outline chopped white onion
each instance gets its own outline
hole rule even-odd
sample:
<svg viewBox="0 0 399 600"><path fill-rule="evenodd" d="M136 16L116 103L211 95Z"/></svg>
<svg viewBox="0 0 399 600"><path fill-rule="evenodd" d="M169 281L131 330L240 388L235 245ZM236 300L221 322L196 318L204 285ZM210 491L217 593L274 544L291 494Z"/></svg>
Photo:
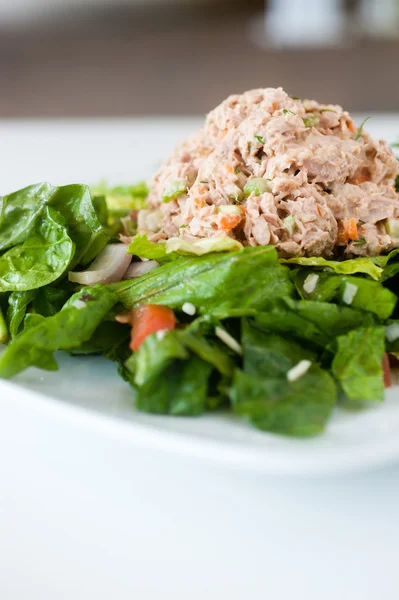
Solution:
<svg viewBox="0 0 399 600"><path fill-rule="evenodd" d="M358 289L357 285L353 284L349 282L346 282L343 294L343 302L348 305L351 305L353 300L357 293Z"/></svg>
<svg viewBox="0 0 399 600"><path fill-rule="evenodd" d="M312 363L308 360L301 360L298 364L291 368L287 373L287 379L290 383L291 382L295 381L301 377L306 374L306 373L309 369Z"/></svg>
<svg viewBox="0 0 399 600"><path fill-rule="evenodd" d="M158 262L154 260L147 260L149 261L137 262L131 263L124 275L123 279L130 279L139 277L151 271L159 266Z"/></svg>
<svg viewBox="0 0 399 600"><path fill-rule="evenodd" d="M303 289L306 293L310 294L313 293L317 285L319 279L319 275L315 274L311 274L306 277L306 278L303 285Z"/></svg>
<svg viewBox="0 0 399 600"><path fill-rule="evenodd" d="M87 303L82 300L78 299L76 299L72 304L74 307L80 310L80 309L87 308Z"/></svg>
<svg viewBox="0 0 399 600"><path fill-rule="evenodd" d="M386 331L386 338L389 342L393 342L397 340L399 337L399 324L397 323L392 323L387 326Z"/></svg>
<svg viewBox="0 0 399 600"><path fill-rule="evenodd" d="M70 281L85 285L94 285L100 283L106 284L119 282L123 277L131 262L132 256L126 253L128 246L125 244L108 244L85 271L79 272L69 272L68 277Z"/></svg>
<svg viewBox="0 0 399 600"><path fill-rule="evenodd" d="M189 302L185 302L182 306L182 311L188 315L193 316L194 316L196 312L196 308L195 305Z"/></svg>
<svg viewBox="0 0 399 600"><path fill-rule="evenodd" d="M238 354L242 356L242 348L240 344L225 330L219 326L215 327L215 332L216 336L232 350Z"/></svg>

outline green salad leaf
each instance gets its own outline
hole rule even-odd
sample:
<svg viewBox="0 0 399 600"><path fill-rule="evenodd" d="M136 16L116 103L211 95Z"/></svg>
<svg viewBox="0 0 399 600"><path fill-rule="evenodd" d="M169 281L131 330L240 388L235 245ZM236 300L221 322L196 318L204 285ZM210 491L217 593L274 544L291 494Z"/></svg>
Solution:
<svg viewBox="0 0 399 600"><path fill-rule="evenodd" d="M139 234L134 237L128 248L127 253L143 258L157 261L160 263L169 262L180 257L174 253L167 253L166 245L163 243L157 243L149 241L147 236L144 234Z"/></svg>
<svg viewBox="0 0 399 600"><path fill-rule="evenodd" d="M132 308L144 303L162 304L179 310L185 302L192 302L200 314L220 310L245 307L260 308L270 307L277 298L293 296L294 292L288 268L278 264L276 249L270 246L264 247L253 247L234 252L206 255L194 258L183 257L179 260L168 263L136 280L131 280L109 286L115 291L126 308Z"/></svg>
<svg viewBox="0 0 399 600"><path fill-rule="evenodd" d="M29 235L22 244L14 246L0 256L0 291L23 291L35 289L51 283L57 279L66 271L74 256L75 246L69 235L63 219L53 208L46 206L43 210L42 218L38 219Z"/></svg>
<svg viewBox="0 0 399 600"><path fill-rule="evenodd" d="M178 416L191 416L200 415L206 408L208 383L212 367L206 362L194 356L189 360L177 361L162 372L162 376L149 380L142 386L135 389L134 397L136 407L141 411L160 414L168 414Z"/></svg>
<svg viewBox="0 0 399 600"><path fill-rule="evenodd" d="M64 279L56 285L49 285L35 290L35 292L32 303L33 311L36 313L46 317L52 316L59 312L67 301L76 291L76 284Z"/></svg>
<svg viewBox="0 0 399 600"><path fill-rule="evenodd" d="M146 207L146 199L148 195L148 188L147 184L143 182L135 185L121 185L110 187L104 182L100 182L99 184L91 187L91 192L94 197L104 197L108 213L112 217L123 217L133 210L138 210Z"/></svg>
<svg viewBox="0 0 399 600"><path fill-rule="evenodd" d="M184 255L195 255L200 256L215 252L228 252L242 249L243 245L238 241L229 237L216 237L199 239L194 241L178 237L174 237L167 240L165 245L167 253L176 253Z"/></svg>
<svg viewBox="0 0 399 600"><path fill-rule="evenodd" d="M213 368L211 364L190 353L182 341L179 331L170 331L161 336L155 334L147 337L137 352L132 355L125 364L126 368L131 375L131 380L134 390L134 396L136 407L143 411L162 414L185 415L195 415L204 412L207 397L208 381Z"/></svg>
<svg viewBox="0 0 399 600"><path fill-rule="evenodd" d="M76 251L72 265L72 267L78 264L86 265L93 261L109 241L109 237L98 217L94 206L88 186L76 184L58 187L52 199L52 206L56 208L65 218L69 233L76 246Z"/></svg>
<svg viewBox="0 0 399 600"><path fill-rule="evenodd" d="M385 327L380 326L364 327L356 329L338 337L336 341L337 350L332 365L332 371L335 377L340 383L347 397L352 400L382 401L384 397L384 392L382 360L385 349Z"/></svg>
<svg viewBox="0 0 399 600"><path fill-rule="evenodd" d="M322 431L331 413L336 401L336 386L331 376L316 363L316 355L295 342L279 335L261 332L244 320L242 339L244 358L243 370L236 369L230 393L233 411L244 416L260 429L286 435L307 436L318 434ZM310 363L308 370L294 381L289 381L287 373L302 360Z"/></svg>
<svg viewBox="0 0 399 600"><path fill-rule="evenodd" d="M9 305L7 313L7 320L10 337L13 338L18 334L25 317L29 305L33 300L37 292L36 290L27 290L29 291L15 292L11 293L8 300Z"/></svg>
<svg viewBox="0 0 399 600"><path fill-rule="evenodd" d="M7 343L9 336L7 325L4 316L2 309L0 305L0 344L3 344Z"/></svg>
<svg viewBox="0 0 399 600"><path fill-rule="evenodd" d="M348 307L325 302L320 302L305 300L287 300L267 312L258 312L254 317L256 324L261 330L274 332L298 340L303 343L320 348L325 348L334 336L340 335L361 326L371 326L375 323L374 315Z"/></svg>
<svg viewBox="0 0 399 600"><path fill-rule="evenodd" d="M306 268L313 267L317 269L330 270L338 274L349 275L360 273L368 275L374 279L379 280L382 274L382 265L378 265L372 258L364 258L364 257L340 261L328 260L321 257L296 257L288 259L280 259L280 262L284 264L305 266Z"/></svg>
<svg viewBox="0 0 399 600"><path fill-rule="evenodd" d="M70 298L61 311L51 317L45 318L38 315L27 315L30 319L35 318L37 323L27 329L25 324L25 329L10 343L6 350L0 357L0 378L10 378L31 365L40 366L40 357L43 355L48 363L48 354L58 350L70 350L89 340L99 325L117 302L119 298L109 288L101 285L96 285L89 288L84 288Z"/></svg>
<svg viewBox="0 0 399 600"><path fill-rule="evenodd" d="M292 275L298 292L302 298L312 300L319 302L334 302L346 305L356 309L367 311L372 313L383 319L389 318L393 311L397 302L397 298L394 293L377 282L363 278L352 276L342 276L324 273L318 274L318 278L315 286L311 291L305 286L312 271L304 269L299 269Z"/></svg>
<svg viewBox="0 0 399 600"><path fill-rule="evenodd" d="M37 219L41 214L44 208L51 200L56 188L46 183L40 183L25 188L0 198L0 252L12 247L23 243L29 235L34 227Z"/></svg>

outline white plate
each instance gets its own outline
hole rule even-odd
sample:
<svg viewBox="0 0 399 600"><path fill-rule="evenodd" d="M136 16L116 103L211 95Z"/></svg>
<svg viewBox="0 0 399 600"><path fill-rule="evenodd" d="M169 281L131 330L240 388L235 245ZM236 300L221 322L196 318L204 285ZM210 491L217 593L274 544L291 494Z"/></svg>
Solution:
<svg viewBox="0 0 399 600"><path fill-rule="evenodd" d="M72 358L64 355L60 357L61 370L56 374L31 369L17 377L13 383L0 382L0 396L6 400L0 407L0 417L8 402L31 409L33 405L39 414L51 414L72 424L77 423L89 428L97 428L105 436L119 436L136 446L160 449L244 469L283 474L304 474L346 471L393 462L399 460L399 388L389 389L385 403L360 412L346 412L337 410L324 435L312 440L289 439L259 432L230 415L206 415L200 418L182 418L160 417L137 413L132 406L130 388L119 378L113 365L97 357ZM195 128L198 120L170 120L110 121L87 123L13 123L0 125L2 177L0 192L5 193L36 181L47 180L57 184L80 181L92 183L103 177L112 182L129 182L149 176L177 141ZM394 141L399 133L399 118L374 116L368 128L374 134Z"/></svg>

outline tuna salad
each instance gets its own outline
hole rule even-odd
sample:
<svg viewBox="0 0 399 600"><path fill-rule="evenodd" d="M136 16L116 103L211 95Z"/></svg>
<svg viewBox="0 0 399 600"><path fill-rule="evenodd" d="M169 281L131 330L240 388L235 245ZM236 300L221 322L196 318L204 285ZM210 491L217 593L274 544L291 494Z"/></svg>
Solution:
<svg viewBox="0 0 399 600"><path fill-rule="evenodd" d="M30 367L56 371L60 350L72 355L64 369L91 354L113 361L125 384L116 390L119 399L136 410L177 417L219 412L222 420L228 412L263 431L288 436L315 436L323 431L334 411L382 403L386 389L392 386L391 367L399 364L399 164L386 142L374 140L339 107L289 97L281 88L250 91L227 99L209 115L203 128L182 144L164 164L151 182L119 186L71 184L57 187L43 181L0 197L0 380L12 378ZM34 368L28 377L44 379ZM91 363L79 369L85 376Z"/></svg>
<svg viewBox="0 0 399 600"><path fill-rule="evenodd" d="M327 258L336 257L374 256L399 246L399 196L395 189L395 180L399 172L399 164L386 142L372 139L361 126L356 127L349 114L340 107L291 97L281 88L265 88L230 96L209 114L203 127L179 146L155 176L151 184L147 208L138 213L138 231L156 242L178 238L190 242L207 238L233 238L245 246L275 245L281 257L319 256Z"/></svg>

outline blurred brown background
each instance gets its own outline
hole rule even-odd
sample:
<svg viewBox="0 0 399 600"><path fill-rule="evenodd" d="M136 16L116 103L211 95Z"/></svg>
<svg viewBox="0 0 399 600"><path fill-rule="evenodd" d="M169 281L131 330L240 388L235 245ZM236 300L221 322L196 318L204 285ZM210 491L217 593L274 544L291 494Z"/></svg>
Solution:
<svg viewBox="0 0 399 600"><path fill-rule="evenodd" d="M264 49L254 41L254 22L259 31L265 6L263 0L178 2L153 0L146 3L91 2L89 6L77 3L71 9L55 10L32 11L32 15L20 4L20 14L16 16L10 11L0 19L0 117L128 116L133 115L188 115L204 113L230 93L251 88L282 85L292 95L340 103L350 110L367 111L399 111L399 41L392 35L379 37L357 35L356 27L345 32L340 42L331 47L283 46L268 46L267 31L264 36ZM354 0L342 4L349 23L357 4Z"/></svg>

